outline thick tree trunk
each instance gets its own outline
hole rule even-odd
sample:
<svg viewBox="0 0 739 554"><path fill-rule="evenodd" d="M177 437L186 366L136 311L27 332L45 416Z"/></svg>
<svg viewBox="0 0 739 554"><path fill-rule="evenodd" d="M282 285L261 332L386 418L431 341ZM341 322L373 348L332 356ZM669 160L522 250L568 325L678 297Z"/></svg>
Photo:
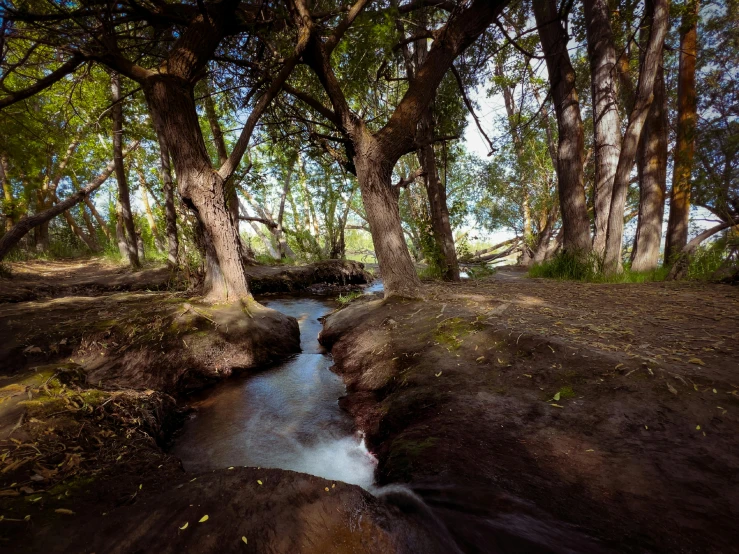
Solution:
<svg viewBox="0 0 739 554"><path fill-rule="evenodd" d="M694 146L697 112L695 81L697 46L697 24L699 5L698 0L693 0L690 5L690 10L684 15L680 31L680 57L678 79L678 99L677 132L674 161L672 190L670 197L670 207L664 260L667 265L681 252L687 243L689 221L691 177L693 166Z"/></svg>
<svg viewBox="0 0 739 554"><path fill-rule="evenodd" d="M156 131L160 149L160 179L161 177L164 196L164 205L166 228L168 258L167 262L170 267L176 267L178 263L179 242L178 237L176 212L174 200L174 186L171 169L170 156L165 139L161 132L157 129Z"/></svg>
<svg viewBox="0 0 739 554"><path fill-rule="evenodd" d="M436 263L441 271L443 279L450 281L460 281L460 275L453 234L450 223L444 183L440 179L433 145L434 129L432 109L430 106L423 115L419 123L419 141L428 143L418 151L419 162L425 174L424 181L429 202L431 226L438 251Z"/></svg>
<svg viewBox="0 0 739 554"><path fill-rule="evenodd" d="M594 210L594 228L593 250L597 255L602 256L605 248L613 184L621 146L621 124L618 110L617 91L617 60L610 20L609 6L607 0L584 0L588 53L590 62L593 110L595 169Z"/></svg>
<svg viewBox="0 0 739 554"><path fill-rule="evenodd" d="M111 73L111 88L113 105L111 109L113 124L113 146L116 178L118 183L118 195L120 207L119 217L125 229L125 237L124 242L126 249L126 253L124 257L132 267L139 267L140 263L138 257L135 227L130 202L129 190L127 181L122 152L123 144L122 140L123 134L123 114L122 110L120 76L116 73ZM121 242L119 236L119 247Z"/></svg>
<svg viewBox="0 0 739 554"><path fill-rule="evenodd" d="M20 220L13 228L0 238L0 260L32 229L38 228L43 224L60 214L71 208L103 184L108 177L114 172L114 163L112 160L105 170L86 186L63 201L56 204L46 210ZM134 149L138 146L138 141L129 146L129 148L124 152L124 156Z"/></svg>
<svg viewBox="0 0 739 554"><path fill-rule="evenodd" d="M557 163L558 187L563 226L563 247L565 251L580 255L588 254L591 249L590 226L586 203L583 172L584 152L584 136L577 91L575 87L575 73L570 61L567 48L567 36L557 15L557 8L555 0L533 0L534 11L548 70L557 119L559 135Z"/></svg>
<svg viewBox="0 0 739 554"><path fill-rule="evenodd" d="M669 12L669 0L654 0L647 5L651 12L649 37L641 66L635 101L624 136L613 186L605 253L604 260L604 271L609 273L622 271L621 257L624 223L624 211L630 178L644 124L648 115L654 96L653 92L658 70L662 62L664 40L667 32Z"/></svg>
<svg viewBox="0 0 739 554"><path fill-rule="evenodd" d="M409 297L420 297L420 282L404 238L398 206L398 190L392 187L391 182L393 163L388 162L376 141L364 128L364 138L359 142L354 161L363 201L373 241L375 251L381 271L386 297L395 295Z"/></svg>
<svg viewBox="0 0 739 554"><path fill-rule="evenodd" d="M651 271L658 266L664 212L668 147L668 127L665 88L663 69L659 67L654 90L654 100L644 127L637 156L637 164L639 176L640 196L637 230L633 248L631 269L635 271Z"/></svg>
<svg viewBox="0 0 739 554"><path fill-rule="evenodd" d="M162 75L147 79L144 90L153 120L158 132L164 137L166 147L173 159L180 193L183 199L196 210L198 218L202 224L207 247L212 248L213 256L209 256L206 273L210 275L205 293L208 299L214 301L235 301L250 295L243 263L242 244L225 200L225 183L219 173L213 170L200 129L192 88L173 77Z"/></svg>

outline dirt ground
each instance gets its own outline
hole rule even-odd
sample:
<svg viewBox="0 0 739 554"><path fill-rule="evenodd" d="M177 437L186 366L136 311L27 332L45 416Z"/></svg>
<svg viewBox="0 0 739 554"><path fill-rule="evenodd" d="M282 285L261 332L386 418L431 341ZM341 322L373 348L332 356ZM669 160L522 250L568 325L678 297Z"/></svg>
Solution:
<svg viewBox="0 0 739 554"><path fill-rule="evenodd" d="M341 401L367 433L369 446L378 455L380 483L407 483L434 509L466 552L739 552L739 353L739 289L731 286L687 283L589 284L523 278L518 271L503 270L491 279L453 284L427 284L425 301L357 302L328 318L321 340L332 348L337 370L348 382L349 394Z"/></svg>

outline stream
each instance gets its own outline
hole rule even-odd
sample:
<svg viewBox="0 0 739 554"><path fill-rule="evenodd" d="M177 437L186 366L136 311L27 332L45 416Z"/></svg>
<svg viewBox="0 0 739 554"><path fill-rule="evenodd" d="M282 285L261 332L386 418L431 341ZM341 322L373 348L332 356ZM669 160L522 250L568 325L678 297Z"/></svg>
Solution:
<svg viewBox="0 0 739 554"><path fill-rule="evenodd" d="M366 448L363 439L355 433L352 419L338 407L338 399L346 393L343 381L330 370L332 358L316 340L322 326L318 319L336 308L337 303L331 298L304 296L266 297L260 300L264 305L296 318L299 322L302 352L263 371L229 379L193 397L191 404L197 411L186 423L182 433L172 448L172 453L180 458L187 471L197 472L233 466L269 467L296 471L370 488L373 484L376 461ZM376 281L366 292L382 291L382 284Z"/></svg>

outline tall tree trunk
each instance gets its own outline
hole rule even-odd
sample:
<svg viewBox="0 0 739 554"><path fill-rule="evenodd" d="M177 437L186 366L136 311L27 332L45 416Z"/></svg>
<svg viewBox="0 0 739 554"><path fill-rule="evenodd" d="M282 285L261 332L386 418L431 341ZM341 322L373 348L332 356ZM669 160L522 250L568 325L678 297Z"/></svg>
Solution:
<svg viewBox="0 0 739 554"><path fill-rule="evenodd" d="M354 160L368 222L370 227L375 251L381 271L386 297L394 295L416 297L420 296L420 282L404 238L398 206L398 189L391 186L391 176L394 163L390 163L380 149L376 140L364 129L364 136L358 142Z"/></svg>
<svg viewBox="0 0 739 554"><path fill-rule="evenodd" d="M556 2L552 0L533 0L534 11L548 70L558 126L559 136L557 164L558 187L563 226L563 250L579 256L591 251L590 226L586 203L583 172L584 152L584 136L577 91L575 87L575 73L570 61L567 48L567 35L558 16Z"/></svg>
<svg viewBox="0 0 739 554"><path fill-rule="evenodd" d="M214 255L209 257L206 273L211 275L205 293L209 300L232 301L249 296L247 277L244 270L242 244L225 199L225 183L219 173L213 170L199 125L192 87L173 77L162 75L147 79L143 88L157 132L164 136L166 148L173 159L180 193L184 201L197 212L197 217L202 224L207 245L212 248Z"/></svg>
<svg viewBox="0 0 739 554"><path fill-rule="evenodd" d="M419 120L419 139L422 143L426 143L418 152L419 163L425 174L424 182L429 202L431 226L437 249L437 260L433 260L441 271L443 279L449 281L460 281L460 274L453 234L450 223L445 186L439 175L433 143L434 134L433 113L430 105Z"/></svg>
<svg viewBox="0 0 739 554"><path fill-rule="evenodd" d="M672 190L670 197L670 207L664 261L671 265L687 244L690 203L691 176L693 168L694 147L697 113L695 81L697 46L697 25L699 5L698 0L693 0L683 18L680 30L680 55L678 79L678 99L677 132L674 161Z"/></svg>
<svg viewBox="0 0 739 554"><path fill-rule="evenodd" d="M212 97L212 92L209 82L207 85L207 93L204 99L205 110L214 143L215 144L218 157L219 165L226 163L228 156L224 135L219 120L215 104ZM233 221L238 230L239 220L239 205L237 193L234 187L228 183L225 190L226 196L226 201Z"/></svg>
<svg viewBox="0 0 739 554"><path fill-rule="evenodd" d="M123 159L122 151L123 125L123 113L121 99L120 75L116 73L111 73L111 88L113 105L111 110L113 123L113 145L116 177L118 184L118 195L120 208L119 217L125 229L125 238L124 242L126 249L124 259L128 259L130 265L135 268L140 266L137 249L135 226L131 209L129 191ZM119 236L119 247L121 242Z"/></svg>
<svg viewBox="0 0 739 554"><path fill-rule="evenodd" d="M650 271L657 268L660 250L665 200L668 145L668 127L663 67L659 67L654 88L654 100L644 127L637 155L637 165L639 177L640 197L637 229L632 252L632 262L631 269L635 271Z"/></svg>
<svg viewBox="0 0 739 554"><path fill-rule="evenodd" d="M116 240L120 256L125 261L129 255L129 246L126 238L125 227L123 221L123 208L119 199L116 203Z"/></svg>
<svg viewBox="0 0 739 554"><path fill-rule="evenodd" d="M658 70L662 62L664 40L667 32L669 13L669 0L652 0L646 4L651 15L649 37L641 66L635 101L624 136L614 181L611 203L604 261L604 271L610 273L622 271L621 257L624 223L624 211L630 178L644 124L648 115L654 96L653 92Z"/></svg>
<svg viewBox="0 0 739 554"><path fill-rule="evenodd" d="M613 184L621 146L621 124L618 110L617 91L617 61L614 40L610 22L609 6L607 0L584 0L588 53L590 62L593 111L595 168L594 209L594 231L593 249L597 255L602 256L605 248Z"/></svg>
<svg viewBox="0 0 739 554"><path fill-rule="evenodd" d="M164 205L166 228L168 258L167 262L170 267L176 267L178 264L178 255L179 245L176 212L174 200L174 186L171 169L170 156L164 135L157 128L157 137L160 149L160 179L161 177L164 196Z"/></svg>
<svg viewBox="0 0 739 554"><path fill-rule="evenodd" d="M432 101L422 113L418 123L417 132L417 139L424 145L418 151L419 164L425 173L424 182L429 203L429 213L432 231L436 245L436 258L434 262L438 267L444 280L451 281L460 281L460 274L453 234L450 223L447 200L445 183L440 179L433 141L435 133L434 118L434 105ZM414 56L415 68L407 67L409 79L425 64L428 54L427 38L414 42ZM427 19L425 14L422 10L415 15L421 28L425 28Z"/></svg>

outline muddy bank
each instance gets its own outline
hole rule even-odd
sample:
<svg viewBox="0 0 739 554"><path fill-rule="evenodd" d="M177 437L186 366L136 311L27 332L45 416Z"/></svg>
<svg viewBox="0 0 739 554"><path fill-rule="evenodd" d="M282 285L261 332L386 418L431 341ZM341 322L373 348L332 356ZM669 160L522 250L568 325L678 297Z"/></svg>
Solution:
<svg viewBox="0 0 739 554"><path fill-rule="evenodd" d="M724 318L739 306L736 292L730 288L586 286L545 282L510 283L492 280L481 283L427 287L428 302L395 300L357 303L327 319L321 341L332 348L337 370L347 382L349 393L341 402L367 433L369 447L379 458L379 483L407 483L427 501L465 551L590 552L605 550L624 552L738 552L739 484L739 395L733 322ZM701 312L700 319L677 326L683 306ZM650 332L643 318L666 318ZM625 300L638 295L642 300L626 308ZM592 296L601 299L579 310ZM625 330L646 327L640 335ZM554 294L567 286L570 291L558 297ZM613 305L622 307L614 318Z"/></svg>
<svg viewBox="0 0 739 554"><path fill-rule="evenodd" d="M162 266L151 265L135 272L126 267L100 259L83 259L66 261L34 261L4 264L12 272L10 277L0 276L0 304L66 296L87 296L118 292L185 290L188 285L183 275ZM333 294L371 282L373 277L361 263L351 261L330 260L311 264L295 266L283 265L258 265L245 267L253 294L298 292L305 290L318 294Z"/></svg>
<svg viewBox="0 0 739 554"><path fill-rule="evenodd" d="M75 513L56 512L42 523L35 523L35 512L44 508L27 508L31 520L3 523L15 530L13 547L15 552L99 552L118 553L141 552L295 552L322 554L327 553L448 553L443 539L430 523L403 509L373 497L358 487L284 470L235 467L203 474L171 476L166 485L154 484L139 487L136 481L129 484L128 501L116 507L104 502L78 505L67 503Z"/></svg>
<svg viewBox="0 0 739 554"><path fill-rule="evenodd" d="M68 297L24 303L0 305L0 333L9 339L0 343L0 367L4 368L3 375L12 376L31 366L70 361L78 364L85 370L89 383L114 388L149 389L174 394L196 389L229 376L235 371L262 366L283 358L299 350L299 332L296 320L264 307L254 301L222 306L206 305L178 294L162 293L120 293L106 296Z"/></svg>
<svg viewBox="0 0 739 554"><path fill-rule="evenodd" d="M365 271L363 264L355 261L333 260L329 260L300 266L250 266L246 268L250 278L250 286L253 294L278 293L291 293L305 290L317 294L332 294L371 282L374 278L369 272Z"/></svg>

